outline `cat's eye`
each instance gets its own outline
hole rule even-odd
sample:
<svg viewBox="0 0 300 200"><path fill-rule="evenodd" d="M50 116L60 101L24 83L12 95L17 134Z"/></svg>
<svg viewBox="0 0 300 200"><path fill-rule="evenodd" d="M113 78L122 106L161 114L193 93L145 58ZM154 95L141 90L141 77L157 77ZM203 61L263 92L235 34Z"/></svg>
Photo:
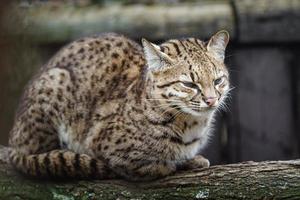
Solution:
<svg viewBox="0 0 300 200"><path fill-rule="evenodd" d="M195 84L191 82L182 82L182 84L186 87L197 89L198 89L198 86Z"/></svg>
<svg viewBox="0 0 300 200"><path fill-rule="evenodd" d="M214 85L218 85L222 83L224 78L225 77L219 77L221 78L217 78L214 82Z"/></svg>

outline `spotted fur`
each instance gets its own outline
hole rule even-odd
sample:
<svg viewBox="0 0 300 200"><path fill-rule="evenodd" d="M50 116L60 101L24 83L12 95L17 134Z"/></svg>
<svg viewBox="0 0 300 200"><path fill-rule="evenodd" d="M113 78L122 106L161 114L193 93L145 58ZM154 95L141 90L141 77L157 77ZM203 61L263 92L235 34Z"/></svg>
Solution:
<svg viewBox="0 0 300 200"><path fill-rule="evenodd" d="M228 77L228 72L223 62L225 49L228 41L228 34L225 30L216 34L206 43L198 39L192 38L176 40L170 40L160 45L155 45L143 39L143 47L123 36L111 33L93 37L84 38L71 43L58 52L37 74L27 86L19 107L9 141L11 147L10 160L15 167L26 174L39 177L110 178L118 176L131 180L150 180L168 175L182 168L186 169L209 166L208 160L197 154L206 143L214 112L222 103L229 88Z"/></svg>

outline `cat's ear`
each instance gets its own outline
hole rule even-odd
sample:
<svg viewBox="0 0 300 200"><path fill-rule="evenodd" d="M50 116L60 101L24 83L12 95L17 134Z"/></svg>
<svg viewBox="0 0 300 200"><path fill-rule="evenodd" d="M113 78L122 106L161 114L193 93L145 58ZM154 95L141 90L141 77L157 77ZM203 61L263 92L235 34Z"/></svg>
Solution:
<svg viewBox="0 0 300 200"><path fill-rule="evenodd" d="M161 70L165 67L171 65L173 62L171 58L166 54L161 51L160 52L160 47L150 42L143 38L142 39L142 43L146 61L148 65L148 69L152 71L157 71Z"/></svg>
<svg viewBox="0 0 300 200"><path fill-rule="evenodd" d="M207 45L207 48L208 52L212 53L216 59L220 61L224 61L225 55L225 50L227 45L229 41L229 34L226 30L222 30L218 32L211 37Z"/></svg>

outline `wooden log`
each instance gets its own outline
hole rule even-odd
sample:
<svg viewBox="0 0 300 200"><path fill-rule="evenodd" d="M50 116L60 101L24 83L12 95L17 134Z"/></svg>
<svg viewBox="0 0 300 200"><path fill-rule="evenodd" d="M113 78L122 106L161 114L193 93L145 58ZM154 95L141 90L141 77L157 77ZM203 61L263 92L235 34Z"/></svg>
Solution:
<svg viewBox="0 0 300 200"><path fill-rule="evenodd" d="M238 39L242 42L285 42L300 41L300 1L298 0L233 0L234 4L236 16L236 27L238 34Z"/></svg>
<svg viewBox="0 0 300 200"><path fill-rule="evenodd" d="M29 34L37 43L44 43L63 42L75 39L85 35L97 34L104 32L115 32L122 33L132 38L139 38L142 36L151 40L161 40L167 38L173 38L189 36L193 36L201 38L207 38L213 33L220 29L225 29L229 31L233 37L234 33L233 26L234 22L231 7L228 1L221 0L212 2L207 1L200 3L186 3L170 5L133 5L125 6L115 5L104 7L93 6L89 7L79 8L69 6L54 8L46 6L26 8L17 8L14 12L22 13L20 18L24 21L25 29L19 34ZM11 12L7 18L8 22L13 17Z"/></svg>
<svg viewBox="0 0 300 200"><path fill-rule="evenodd" d="M255 162L248 162L235 164L214 166L206 169L198 169L191 171L179 172L171 176L150 182L127 182L123 180L119 180L63 181L35 180L23 176L14 171L11 166L0 162L0 199L10 200L17 199L29 199L33 200L48 199L63 199L67 200L86 199L117 199L121 200L132 199L158 200L203 199L300 199L300 160L291 160L289 161L269 161L257 163Z"/></svg>

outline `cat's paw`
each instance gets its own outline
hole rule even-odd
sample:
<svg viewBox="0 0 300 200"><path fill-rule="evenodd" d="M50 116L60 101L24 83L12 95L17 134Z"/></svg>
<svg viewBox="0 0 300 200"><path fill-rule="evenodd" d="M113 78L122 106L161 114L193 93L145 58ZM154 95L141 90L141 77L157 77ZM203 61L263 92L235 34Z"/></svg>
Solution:
<svg viewBox="0 0 300 200"><path fill-rule="evenodd" d="M10 162L9 160L9 156L11 148L2 146L1 144L0 146L0 161L5 163L9 163Z"/></svg>
<svg viewBox="0 0 300 200"><path fill-rule="evenodd" d="M200 155L198 155L193 158L194 159L189 160L182 164L181 169L190 169L203 168L207 168L211 165L210 164L209 160Z"/></svg>
<svg viewBox="0 0 300 200"><path fill-rule="evenodd" d="M210 164L209 160L200 155L198 155L194 158L192 159L194 160L192 160L195 166L197 166L194 168L206 168L210 166Z"/></svg>

